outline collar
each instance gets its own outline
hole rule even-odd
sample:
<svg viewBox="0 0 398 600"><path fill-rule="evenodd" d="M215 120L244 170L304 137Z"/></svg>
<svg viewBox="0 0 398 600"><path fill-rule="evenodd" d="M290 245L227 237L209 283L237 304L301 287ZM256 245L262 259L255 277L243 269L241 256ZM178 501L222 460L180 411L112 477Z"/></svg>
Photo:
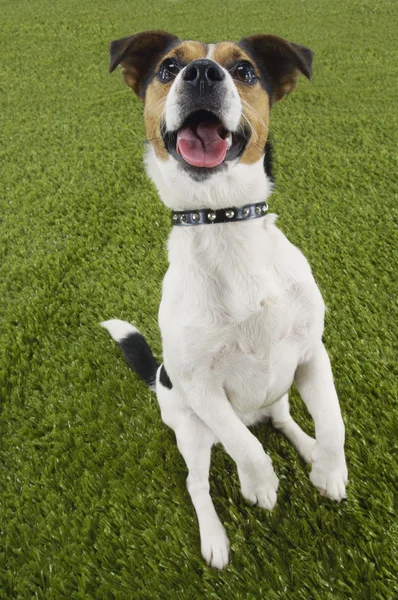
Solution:
<svg viewBox="0 0 398 600"><path fill-rule="evenodd" d="M233 207L215 210L211 209L202 209L186 211L172 211L172 225L177 226L187 226L244 221L262 217L266 215L268 211L268 204L264 201L259 203L247 204L242 207Z"/></svg>

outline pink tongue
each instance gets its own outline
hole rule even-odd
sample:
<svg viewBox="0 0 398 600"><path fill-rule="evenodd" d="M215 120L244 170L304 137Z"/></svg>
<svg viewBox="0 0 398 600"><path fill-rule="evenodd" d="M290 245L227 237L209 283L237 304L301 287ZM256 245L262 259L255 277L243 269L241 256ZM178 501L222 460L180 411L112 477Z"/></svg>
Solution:
<svg viewBox="0 0 398 600"><path fill-rule="evenodd" d="M212 121L203 121L198 125L196 129L188 126L180 129L177 135L177 143L176 148L178 153L181 154L185 161L193 166L202 167L215 167L222 163L225 158L229 144L220 135L223 129L220 123Z"/></svg>

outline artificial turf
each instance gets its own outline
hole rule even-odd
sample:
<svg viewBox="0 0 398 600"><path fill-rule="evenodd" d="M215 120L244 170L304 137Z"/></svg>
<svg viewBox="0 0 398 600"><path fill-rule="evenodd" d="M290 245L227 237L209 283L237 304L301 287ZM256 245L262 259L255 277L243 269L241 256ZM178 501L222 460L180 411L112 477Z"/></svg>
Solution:
<svg viewBox="0 0 398 600"><path fill-rule="evenodd" d="M303 0L203 2L171 1L77 0L4 0L1 5L1 68L0 377L1 406L0 427L0 598L5 599L267 599L389 599L398 598L396 497L397 385L397 179L396 172L397 98L396 1L392 0ZM272 457L281 484L277 506L272 514L247 505L241 496L235 466L220 447L213 452L210 492L232 542L231 565L222 573L207 568L201 559L195 514L185 487L186 470L171 432L161 422L155 397L129 370L99 321L114 317L132 321L143 331L159 358L161 350L157 320L162 278L167 266L166 245L170 218L144 173L142 161L144 134L142 106L122 81L120 74L107 75L109 41L149 28L164 28L184 38L218 41L260 32L275 33L315 50L313 84L301 80L296 91L273 109L271 125L276 148L277 189L270 201L271 210L280 214L279 226L308 257L328 307L325 336L347 430L346 450L350 477L347 502L337 505L321 497L308 481L308 470L286 439L265 425L254 430ZM314 429L296 392L292 396L292 412L308 433Z"/></svg>

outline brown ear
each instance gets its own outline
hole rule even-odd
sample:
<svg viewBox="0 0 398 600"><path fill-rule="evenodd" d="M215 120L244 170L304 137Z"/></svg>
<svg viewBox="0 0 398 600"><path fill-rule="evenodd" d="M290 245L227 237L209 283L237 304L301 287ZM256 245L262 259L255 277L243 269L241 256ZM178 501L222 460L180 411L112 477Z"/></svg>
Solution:
<svg viewBox="0 0 398 600"><path fill-rule="evenodd" d="M307 48L287 41L277 36L260 34L248 37L241 40L240 44L255 61L265 78L271 79L272 101L278 100L293 90L296 84L297 77L300 71L304 75L311 80L313 54L311 50Z"/></svg>
<svg viewBox="0 0 398 600"><path fill-rule="evenodd" d="M125 38L111 42L110 47L110 55L111 59L109 71L113 72L116 67L121 63L123 76L126 82L140 97L144 97L145 84L148 77L162 56L170 47L178 41L178 37L160 30L152 30L144 32Z"/></svg>

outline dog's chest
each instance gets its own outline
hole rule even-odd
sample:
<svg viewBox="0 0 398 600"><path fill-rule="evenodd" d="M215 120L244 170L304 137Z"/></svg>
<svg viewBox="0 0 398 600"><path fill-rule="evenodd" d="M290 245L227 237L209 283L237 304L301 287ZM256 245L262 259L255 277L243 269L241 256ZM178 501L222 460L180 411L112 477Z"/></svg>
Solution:
<svg viewBox="0 0 398 600"><path fill-rule="evenodd" d="M216 379L222 383L232 404L237 411L253 411L275 401L289 389L298 363L305 353L312 330L322 326L323 307L307 262L279 231L271 247L276 256L270 261L271 252L262 238L251 240L254 250L237 245L233 249L225 243L224 252L217 253L213 247L202 253L200 263L189 248L182 253L171 252L169 269L164 282L159 318L163 341L164 360L177 379L193 372ZM279 247L284 239L287 248ZM239 261L239 252L244 254Z"/></svg>
<svg viewBox="0 0 398 600"><path fill-rule="evenodd" d="M256 410L273 402L284 394L291 386L297 365L305 353L311 329L311 325L306 305L308 300L299 295L294 285L292 288L271 296L264 296L260 302L260 310L243 321L223 333L218 343L219 349L214 353L211 366L214 376L222 378L224 386L230 401L236 410L244 412Z"/></svg>

